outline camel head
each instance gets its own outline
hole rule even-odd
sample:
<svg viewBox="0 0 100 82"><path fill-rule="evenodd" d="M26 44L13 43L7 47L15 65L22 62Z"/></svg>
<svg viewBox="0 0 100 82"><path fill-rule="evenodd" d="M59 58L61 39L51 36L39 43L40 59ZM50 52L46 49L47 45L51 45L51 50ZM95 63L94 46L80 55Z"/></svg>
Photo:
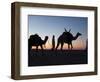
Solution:
<svg viewBox="0 0 100 82"><path fill-rule="evenodd" d="M73 40L76 40L79 36L83 35L82 34L78 32L76 35L76 36L73 37Z"/></svg>
<svg viewBox="0 0 100 82"><path fill-rule="evenodd" d="M78 32L77 35L77 36L81 36L82 34Z"/></svg>
<svg viewBox="0 0 100 82"><path fill-rule="evenodd" d="M48 36L45 36L45 39L43 40L43 44L47 44L46 43L48 39Z"/></svg>
<svg viewBox="0 0 100 82"><path fill-rule="evenodd" d="M45 39L48 40L48 36L45 36Z"/></svg>

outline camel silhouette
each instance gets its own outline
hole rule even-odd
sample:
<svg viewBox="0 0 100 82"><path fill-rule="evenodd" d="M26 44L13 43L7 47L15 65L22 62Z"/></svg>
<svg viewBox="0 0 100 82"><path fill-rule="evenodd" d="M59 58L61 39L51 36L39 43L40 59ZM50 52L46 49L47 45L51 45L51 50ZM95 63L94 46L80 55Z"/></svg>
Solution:
<svg viewBox="0 0 100 82"><path fill-rule="evenodd" d="M30 38L28 40L28 46L29 52L31 50L32 46L36 46L36 50L38 50L39 45L43 51L43 46L41 45L45 45L48 39L48 35L47 37L46 35L44 40L40 39L42 38L37 34L33 34L35 35L30 35Z"/></svg>
<svg viewBox="0 0 100 82"><path fill-rule="evenodd" d="M68 44L68 48L69 50L71 45L71 51L73 47L72 42L72 41L77 39L78 37L82 35L82 34L78 32L76 35L77 36L73 36L70 32L71 30L70 28L69 33L65 28L65 32L62 33L59 37L57 41L57 43L56 50L58 48L61 43L61 51L63 48L64 43L67 43Z"/></svg>

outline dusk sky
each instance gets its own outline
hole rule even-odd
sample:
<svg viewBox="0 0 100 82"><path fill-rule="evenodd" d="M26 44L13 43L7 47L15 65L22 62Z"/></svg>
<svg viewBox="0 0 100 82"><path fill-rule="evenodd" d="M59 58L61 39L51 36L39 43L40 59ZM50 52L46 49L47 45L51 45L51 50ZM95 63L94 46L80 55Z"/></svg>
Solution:
<svg viewBox="0 0 100 82"><path fill-rule="evenodd" d="M28 18L28 24L29 32L29 36L33 34L37 34L36 33L44 40L45 36L48 36L49 38L46 44L46 48L49 49L51 49L52 40L52 36L55 35L55 42L57 45L57 40L60 35L64 32L64 28L69 31L69 29L71 29L71 33L72 33L74 37L78 31L79 32L83 35L77 38L79 39L73 41L72 44L73 42L73 49L85 49L86 45L87 33L88 35L87 30L88 22L88 18L84 17L73 17L67 16L69 17L65 16L49 16L33 15L29 15ZM64 44L64 49L67 49L68 45L67 47L67 44ZM59 47L60 49L60 46Z"/></svg>

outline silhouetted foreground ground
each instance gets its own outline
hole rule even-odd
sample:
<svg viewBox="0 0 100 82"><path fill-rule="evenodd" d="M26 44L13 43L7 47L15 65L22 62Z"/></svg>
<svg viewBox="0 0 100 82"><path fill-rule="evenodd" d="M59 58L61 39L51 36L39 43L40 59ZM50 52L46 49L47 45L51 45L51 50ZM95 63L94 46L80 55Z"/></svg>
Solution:
<svg viewBox="0 0 100 82"><path fill-rule="evenodd" d="M87 56L88 58L86 51L82 50L71 50L73 51L63 50L62 51L60 50L53 51L49 50L42 50L44 51L40 50L36 51L37 50L32 50L28 56L28 66L41 66L56 65L66 65L81 64L87 64L88 63L87 60Z"/></svg>

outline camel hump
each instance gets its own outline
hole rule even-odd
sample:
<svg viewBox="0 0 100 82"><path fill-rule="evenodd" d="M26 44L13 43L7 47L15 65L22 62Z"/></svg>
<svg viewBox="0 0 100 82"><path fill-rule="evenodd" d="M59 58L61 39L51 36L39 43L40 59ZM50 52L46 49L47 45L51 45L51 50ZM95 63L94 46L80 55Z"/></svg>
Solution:
<svg viewBox="0 0 100 82"><path fill-rule="evenodd" d="M30 35L30 38L39 37L39 35L37 34L33 34L35 35Z"/></svg>
<svg viewBox="0 0 100 82"><path fill-rule="evenodd" d="M73 37L73 35L69 32L67 32L67 35L71 37Z"/></svg>
<svg viewBox="0 0 100 82"><path fill-rule="evenodd" d="M74 37L73 36L70 32L63 32L63 34L62 34L64 37L69 39L69 40Z"/></svg>
<svg viewBox="0 0 100 82"><path fill-rule="evenodd" d="M37 34L33 34L35 35L30 35L30 39L36 40L40 40L42 38Z"/></svg>

